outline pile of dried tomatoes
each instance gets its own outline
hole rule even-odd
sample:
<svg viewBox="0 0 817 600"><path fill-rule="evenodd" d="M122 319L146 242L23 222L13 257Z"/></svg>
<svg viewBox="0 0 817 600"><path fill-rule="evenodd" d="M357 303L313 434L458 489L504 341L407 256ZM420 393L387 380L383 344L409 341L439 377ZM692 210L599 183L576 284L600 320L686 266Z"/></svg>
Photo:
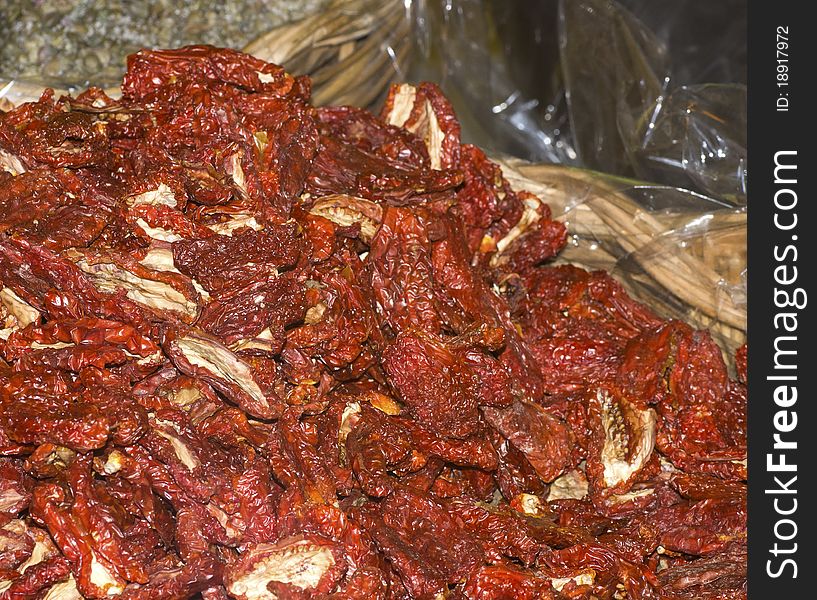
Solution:
<svg viewBox="0 0 817 600"><path fill-rule="evenodd" d="M357 108L311 106L309 80L233 50L193 47L132 54L118 101L93 88L75 97L43 97L0 116L0 598L125 598L606 599L742 599L746 593L746 349L738 353L735 381L709 334L661 317L629 297L609 274L550 264L567 240L566 229L533 194L512 190L499 168L477 147L462 144L452 107L433 84L393 86L379 117Z"/></svg>

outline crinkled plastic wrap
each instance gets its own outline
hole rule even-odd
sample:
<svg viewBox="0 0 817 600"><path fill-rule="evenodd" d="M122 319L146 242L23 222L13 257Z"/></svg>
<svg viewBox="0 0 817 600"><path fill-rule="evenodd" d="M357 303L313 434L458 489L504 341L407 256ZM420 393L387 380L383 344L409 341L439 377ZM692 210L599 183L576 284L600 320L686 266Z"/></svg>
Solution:
<svg viewBox="0 0 817 600"><path fill-rule="evenodd" d="M555 24L555 2L493 2L481 0L412 0L411 7L416 44L412 63L408 71L411 81L429 80L438 82L455 106L466 140L496 153L503 153L531 160L562 164L579 164L567 130L567 113L558 65L559 56ZM512 27L499 28L503 21L512 22Z"/></svg>
<svg viewBox="0 0 817 600"><path fill-rule="evenodd" d="M411 78L437 80L453 99L468 139L495 152L529 160L571 165L681 187L736 205L746 204L746 173L745 0L728 0L716 3L677 0L673 3L644 0L533 0L521 3L486 0L413 0L413 15L417 43Z"/></svg>
<svg viewBox="0 0 817 600"><path fill-rule="evenodd" d="M612 173L628 175L690 189L737 204L744 204L746 197L746 87L740 83L741 73L723 73L718 76L726 82L712 82L705 77L714 73L696 73L705 79L685 80L675 75L674 70L684 71L683 59L685 48L671 45L673 27L698 28L700 23L709 24L687 39L686 44L700 44L709 33L705 28L721 22L725 29L716 34L720 48L709 45L710 61L716 62L729 55L723 44L733 44L745 48L745 34L740 30L730 31L728 22L734 23L738 17L726 1L719 9L708 8L709 14L702 14L700 5L716 3L674 2L660 33L653 32L631 12L614 2L598 0L561 1L559 8L560 57L574 140L582 165ZM686 5L699 20L679 19L679 5ZM630 1L635 11L650 3ZM687 67L685 71L687 77L700 70Z"/></svg>

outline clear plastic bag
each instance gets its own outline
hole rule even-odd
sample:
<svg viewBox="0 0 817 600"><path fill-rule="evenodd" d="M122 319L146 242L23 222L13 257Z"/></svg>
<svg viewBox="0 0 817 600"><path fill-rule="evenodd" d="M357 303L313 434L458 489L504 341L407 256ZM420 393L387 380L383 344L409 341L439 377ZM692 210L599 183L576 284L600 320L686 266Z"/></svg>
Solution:
<svg viewBox="0 0 817 600"><path fill-rule="evenodd" d="M496 153L502 153L537 161L565 164L576 164L576 154L568 138L559 128L567 125L564 94L559 81L548 82L547 86L529 87L529 75L510 56L505 42L515 32L499 30L492 13L493 4L482 0L413 0L410 5L414 28L415 47L407 78L414 83L423 80L436 81L452 101L462 124L465 140ZM554 46L547 53L536 57L543 76L558 75L558 54ZM529 36L536 36L538 25L534 25L525 33ZM549 18L546 10L535 11L541 19ZM500 6L522 3L492 3Z"/></svg>
<svg viewBox="0 0 817 600"><path fill-rule="evenodd" d="M692 86L684 86L657 100L649 119L644 119L625 134L630 161L638 177L702 192L735 205L744 205L746 200L746 86L732 84L705 84Z"/></svg>
<svg viewBox="0 0 817 600"><path fill-rule="evenodd" d="M465 138L494 151L530 160L578 166L684 188L737 205L746 203L746 173L745 2L702 3L685 0L662 2L639 0L539 0L522 3L493 2L489 0L414 0L413 9L417 53L410 78L439 80L463 119Z"/></svg>
<svg viewBox="0 0 817 600"><path fill-rule="evenodd" d="M738 204L745 203L746 145L746 87L740 83L710 84L707 80L687 81L675 76L674 69L690 74L707 75L692 66L686 68L677 56L685 51L669 46L674 26L672 20L663 24L663 40L627 10L613 2L598 0L560 2L560 56L575 143L583 166L687 188ZM745 48L745 37L719 38ZM679 3L672 3L670 19L679 15ZM638 9L647 4L630 0L629 4ZM686 38L686 44L696 44L701 38Z"/></svg>

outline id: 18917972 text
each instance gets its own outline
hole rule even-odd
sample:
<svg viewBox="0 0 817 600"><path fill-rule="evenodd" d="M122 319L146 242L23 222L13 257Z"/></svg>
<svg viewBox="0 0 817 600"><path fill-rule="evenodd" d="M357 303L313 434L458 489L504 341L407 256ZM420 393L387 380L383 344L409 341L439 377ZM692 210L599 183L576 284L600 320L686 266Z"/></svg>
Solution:
<svg viewBox="0 0 817 600"><path fill-rule="evenodd" d="M777 91L776 110L779 112L787 112L790 106L789 89L789 26L777 26L776 31L776 77Z"/></svg>

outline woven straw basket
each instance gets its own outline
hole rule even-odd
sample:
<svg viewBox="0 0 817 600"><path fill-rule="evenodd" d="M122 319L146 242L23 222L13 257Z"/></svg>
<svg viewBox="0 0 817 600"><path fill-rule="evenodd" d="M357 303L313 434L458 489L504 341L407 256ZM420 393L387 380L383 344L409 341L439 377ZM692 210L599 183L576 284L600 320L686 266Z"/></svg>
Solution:
<svg viewBox="0 0 817 600"><path fill-rule="evenodd" d="M655 186L584 170L551 165L532 164L517 160L500 160L506 176L515 188L530 190L549 204L555 216L567 224L572 239L559 258L559 262L567 262L590 269L604 269L612 272L632 294L664 316L682 319L698 327L708 329L731 357L737 347L745 342L746 318L745 285L747 246L747 213L742 210L650 210L632 193L641 189L655 189Z"/></svg>

